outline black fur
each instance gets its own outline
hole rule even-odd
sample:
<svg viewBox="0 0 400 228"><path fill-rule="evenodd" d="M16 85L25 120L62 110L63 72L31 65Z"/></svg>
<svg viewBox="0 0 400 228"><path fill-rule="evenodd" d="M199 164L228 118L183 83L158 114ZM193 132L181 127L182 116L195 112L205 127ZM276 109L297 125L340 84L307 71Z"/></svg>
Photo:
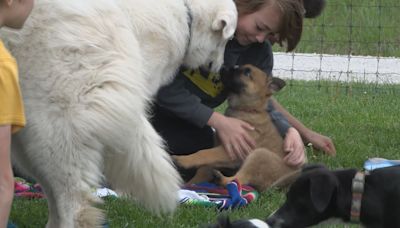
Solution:
<svg viewBox="0 0 400 228"><path fill-rule="evenodd" d="M231 93L240 94L240 92L244 89L244 85L242 81L240 79L240 74L241 76L243 70L237 66L233 67L227 68L223 68L220 72L221 78L222 84L223 82L225 92L227 93Z"/></svg>
<svg viewBox="0 0 400 228"><path fill-rule="evenodd" d="M350 211L352 196L352 189L351 191L352 180L356 172L356 169L348 169L331 171L324 167L318 166L305 169L289 190L286 201L283 205L277 212L267 219L267 223L272 227L289 228L294 227L299 228L306 227L317 224L329 218L339 218L346 222L350 222ZM362 205L360 219L362 224L367 227L385 228L400 227L400 166L396 166L376 170L366 177L365 182L365 188L362 200Z"/></svg>
<svg viewBox="0 0 400 228"><path fill-rule="evenodd" d="M346 222L350 222L350 212L352 196L352 180L357 171L356 169L347 169L331 171L324 166L319 164L305 166L297 180L293 183L288 192L286 202L271 216L266 220L271 228L299 228L310 227L330 218L338 218ZM363 226L369 228L396 228L400 227L400 166L394 166L375 170L365 177L365 187L362 202L360 219ZM255 226L247 220L230 221L227 216L223 216L218 219L218 224L209 227L232 228L252 228Z"/></svg>
<svg viewBox="0 0 400 228"><path fill-rule="evenodd" d="M303 0L303 4L305 9L305 13L304 17L307 18L314 18L320 15L324 9L326 5L326 1L324 0Z"/></svg>
<svg viewBox="0 0 400 228"><path fill-rule="evenodd" d="M221 80L224 85L224 92L229 94L230 93L240 94L242 90L243 90L245 86L240 78L242 74L246 75L246 71L250 71L249 72L250 75L251 71L248 67L243 69L237 66L228 68L223 67L220 72L221 78ZM272 77L272 81L270 85L270 89L274 92L278 92L279 91L284 87L286 86L286 82L282 79L276 77ZM271 77L268 74L267 77Z"/></svg>

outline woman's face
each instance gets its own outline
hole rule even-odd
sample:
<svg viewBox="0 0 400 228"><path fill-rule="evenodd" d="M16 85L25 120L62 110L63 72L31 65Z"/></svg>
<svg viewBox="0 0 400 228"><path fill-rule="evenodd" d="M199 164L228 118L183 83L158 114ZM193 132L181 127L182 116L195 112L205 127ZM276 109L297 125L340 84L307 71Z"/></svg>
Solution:
<svg viewBox="0 0 400 228"><path fill-rule="evenodd" d="M253 13L239 16L238 21L235 37L241 45L247 45L258 42L263 42L267 39L276 40L277 32L279 28L282 16L282 13L277 4L272 3L265 5L257 11Z"/></svg>

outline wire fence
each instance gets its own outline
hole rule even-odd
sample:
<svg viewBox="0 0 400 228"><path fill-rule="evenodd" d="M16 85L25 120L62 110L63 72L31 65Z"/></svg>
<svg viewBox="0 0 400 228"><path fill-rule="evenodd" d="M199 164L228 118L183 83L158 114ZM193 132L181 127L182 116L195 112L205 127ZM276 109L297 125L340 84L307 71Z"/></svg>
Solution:
<svg viewBox="0 0 400 228"><path fill-rule="evenodd" d="M381 87L385 85L400 84L400 2L396 0L327 0L327 5L322 15L316 19L306 19L302 40L294 53L285 53L283 49L274 47L274 76L286 79L315 80L319 82L325 81L342 82L368 86Z"/></svg>

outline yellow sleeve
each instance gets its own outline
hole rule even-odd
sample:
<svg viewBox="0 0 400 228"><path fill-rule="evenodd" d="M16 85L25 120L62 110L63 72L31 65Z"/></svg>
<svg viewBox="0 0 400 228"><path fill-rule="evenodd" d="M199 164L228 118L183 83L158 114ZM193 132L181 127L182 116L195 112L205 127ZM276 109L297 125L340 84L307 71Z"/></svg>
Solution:
<svg viewBox="0 0 400 228"><path fill-rule="evenodd" d="M24 112L23 103L18 80L18 75L17 66L15 60L11 58L4 58L0 60L0 125L12 125L12 132L15 133L24 126L26 122Z"/></svg>

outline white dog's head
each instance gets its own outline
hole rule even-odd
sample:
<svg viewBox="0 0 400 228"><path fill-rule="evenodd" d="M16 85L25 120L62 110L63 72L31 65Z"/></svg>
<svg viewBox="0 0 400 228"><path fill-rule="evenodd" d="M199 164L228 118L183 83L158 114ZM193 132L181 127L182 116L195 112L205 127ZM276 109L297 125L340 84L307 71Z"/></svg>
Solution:
<svg viewBox="0 0 400 228"><path fill-rule="evenodd" d="M236 29L238 15L235 4L232 0L188 0L188 6L192 14L190 43L186 52L183 64L189 68L197 68L202 65L204 65L212 71L217 72L223 64L225 47L229 39L232 38Z"/></svg>

